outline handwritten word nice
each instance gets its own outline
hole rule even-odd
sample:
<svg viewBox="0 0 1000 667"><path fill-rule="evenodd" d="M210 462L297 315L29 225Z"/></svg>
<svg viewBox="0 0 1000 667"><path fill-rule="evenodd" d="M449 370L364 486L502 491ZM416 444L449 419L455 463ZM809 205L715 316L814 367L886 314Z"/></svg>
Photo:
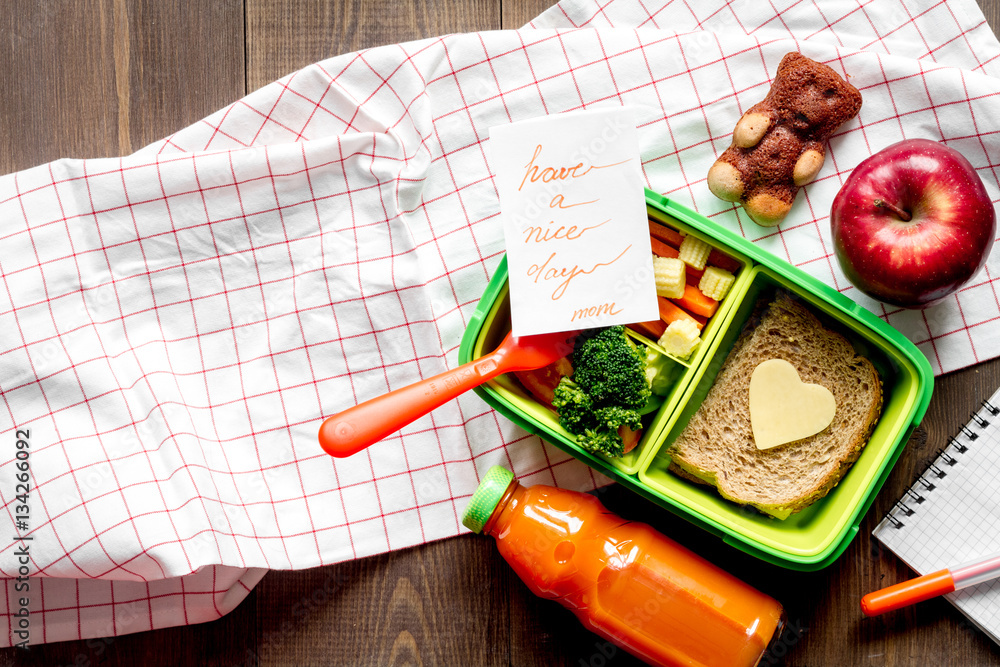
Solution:
<svg viewBox="0 0 1000 667"><path fill-rule="evenodd" d="M586 226L581 227L577 225L560 225L557 227L544 227L541 225L529 225L523 231L525 238L524 242L542 243L554 240L565 240L569 241L578 239L587 231L598 228L610 221L610 218L594 225ZM550 221L548 225L554 225L555 221Z"/></svg>

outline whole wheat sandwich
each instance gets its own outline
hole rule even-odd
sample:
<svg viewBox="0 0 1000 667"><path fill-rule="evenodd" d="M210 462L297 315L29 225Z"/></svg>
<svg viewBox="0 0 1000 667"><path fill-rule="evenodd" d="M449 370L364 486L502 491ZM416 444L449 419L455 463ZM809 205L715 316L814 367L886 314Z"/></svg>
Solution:
<svg viewBox="0 0 1000 667"><path fill-rule="evenodd" d="M731 350L704 401L668 450L671 471L691 480L716 486L723 497L782 519L805 508L828 493L840 481L863 450L882 410L882 386L877 371L868 359L857 354L845 337L824 327L806 307L781 290L772 301L754 315ZM783 359L793 365L803 383L822 385L832 392L836 407L831 424L814 435L768 449L759 450L754 441L749 404L750 379L757 365L770 359Z"/></svg>

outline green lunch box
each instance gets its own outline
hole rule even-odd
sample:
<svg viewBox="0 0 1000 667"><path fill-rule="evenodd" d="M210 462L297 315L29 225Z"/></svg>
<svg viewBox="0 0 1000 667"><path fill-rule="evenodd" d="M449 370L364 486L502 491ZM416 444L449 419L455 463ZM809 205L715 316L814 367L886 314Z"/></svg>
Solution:
<svg viewBox="0 0 1000 667"><path fill-rule="evenodd" d="M795 570L817 570L829 565L843 552L858 531L859 525L914 429L925 414L933 390L933 376L927 359L908 339L880 319L824 283L695 212L646 189L648 218L704 240L741 264L731 288L701 332L701 342L687 360L675 360L674 384L645 430L638 446L619 460L588 452L576 445L574 436L562 429L554 412L530 396L512 376L502 375L475 390L488 404L523 428L556 445L617 482L721 537L725 542L769 562ZM759 299L768 298L780 287L798 296L824 323L847 337L857 351L872 361L883 381L883 411L864 451L841 482L823 499L782 521L723 499L713 487L696 484L669 472L668 448L700 404ZM506 259L502 261L473 314L460 346L459 361L464 364L495 349L511 327Z"/></svg>

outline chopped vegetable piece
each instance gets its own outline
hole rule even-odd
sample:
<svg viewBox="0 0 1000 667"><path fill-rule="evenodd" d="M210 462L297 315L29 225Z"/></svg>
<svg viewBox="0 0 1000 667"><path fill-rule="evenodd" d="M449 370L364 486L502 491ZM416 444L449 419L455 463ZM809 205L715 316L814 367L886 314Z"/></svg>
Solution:
<svg viewBox="0 0 1000 667"><path fill-rule="evenodd" d="M707 297L720 301L725 297L735 280L734 275L728 271L714 266L708 266L705 271L698 284L698 289Z"/></svg>
<svg viewBox="0 0 1000 667"><path fill-rule="evenodd" d="M710 251L707 264L719 267L735 274L739 271L742 266L740 262L718 250L714 248Z"/></svg>
<svg viewBox="0 0 1000 667"><path fill-rule="evenodd" d="M678 249L663 243L654 238L650 238L653 253L656 257L671 258L678 258L679 254ZM688 266L685 273L685 278L688 283L696 286L704 272L689 266Z"/></svg>
<svg viewBox="0 0 1000 667"><path fill-rule="evenodd" d="M684 239L679 248L679 258L689 265L696 269L701 270L705 268L706 262L712 247L705 242L695 237L688 235Z"/></svg>
<svg viewBox="0 0 1000 667"><path fill-rule="evenodd" d="M686 285L685 274L685 263L677 258L653 257L653 265L655 285L657 295L669 298L679 298L683 297Z"/></svg>
<svg viewBox="0 0 1000 667"><path fill-rule="evenodd" d="M680 232L649 219L648 223L654 254L661 256L678 256L674 254L662 254L656 250L658 242L663 246L679 248L686 236ZM717 266L735 274L742 266L740 262L716 248L711 248L706 264Z"/></svg>
<svg viewBox="0 0 1000 667"><path fill-rule="evenodd" d="M658 257L675 258L680 254L676 247L671 246L655 238L651 237L650 239L651 247L653 254Z"/></svg>
<svg viewBox="0 0 1000 667"><path fill-rule="evenodd" d="M646 374L653 396L666 396L673 387L682 369L673 359L649 347L646 354Z"/></svg>
<svg viewBox="0 0 1000 667"><path fill-rule="evenodd" d="M638 408L645 404L650 391L644 377L645 355L625 333L623 326L617 326L587 330L578 337L572 355L573 379L599 405L619 405L630 408Z"/></svg>
<svg viewBox="0 0 1000 667"><path fill-rule="evenodd" d="M679 247L684 237L680 232L653 221L648 220L650 236L675 247Z"/></svg>
<svg viewBox="0 0 1000 667"><path fill-rule="evenodd" d="M671 301L662 297L658 297L658 302L661 319L669 325L669 324L679 320L690 320L696 325L698 329L702 329L703 323L693 316L693 315Z"/></svg>
<svg viewBox="0 0 1000 667"><path fill-rule="evenodd" d="M680 307L694 315L698 315L707 318L711 317L716 312L719 302L703 294L697 287L690 285L685 285L685 290L684 295L680 298L672 300Z"/></svg>
<svg viewBox="0 0 1000 667"><path fill-rule="evenodd" d="M587 450L613 457L621 456L630 444L623 440L621 426L627 426L627 436L637 441L641 424L639 412L647 403L652 393L646 375L645 348L640 349L625 334L623 325L590 330L577 337L572 355L573 375L561 379L554 392L552 405L558 412L561 425L576 436L577 445Z"/></svg>
<svg viewBox="0 0 1000 667"><path fill-rule="evenodd" d="M638 445L641 438L642 433L641 429L634 430L630 428L626 424L622 424L618 430L618 434L622 441L623 445L623 449L622 454L627 454Z"/></svg>
<svg viewBox="0 0 1000 667"><path fill-rule="evenodd" d="M568 358L564 357L540 369L515 371L514 374L524 387L536 398L547 407L551 407L555 388L563 377L571 375L573 371L572 364Z"/></svg>
<svg viewBox="0 0 1000 667"><path fill-rule="evenodd" d="M666 352L683 360L688 357L701 340L698 328L693 325L690 321L678 320L669 325L658 343Z"/></svg>
<svg viewBox="0 0 1000 667"><path fill-rule="evenodd" d="M656 320L654 321L640 322L629 324L628 327L634 331L645 336L651 340L655 341L662 335L666 328L667 324L662 320Z"/></svg>

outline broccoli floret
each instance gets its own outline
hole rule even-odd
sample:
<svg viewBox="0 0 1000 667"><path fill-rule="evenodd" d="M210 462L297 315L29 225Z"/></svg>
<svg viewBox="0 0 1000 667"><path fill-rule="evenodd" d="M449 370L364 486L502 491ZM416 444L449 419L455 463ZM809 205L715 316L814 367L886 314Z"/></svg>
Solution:
<svg viewBox="0 0 1000 667"><path fill-rule="evenodd" d="M619 325L585 332L578 338L573 354L573 379L591 398L596 405L612 404L638 409L645 405L650 394L649 383L645 375L646 362L644 351L639 350L625 334L624 327Z"/></svg>
<svg viewBox="0 0 1000 667"><path fill-rule="evenodd" d="M595 425L593 403L589 396L572 380L567 377L563 377L555 389L552 404L558 413L562 426L572 433L581 433Z"/></svg>
<svg viewBox="0 0 1000 667"><path fill-rule="evenodd" d="M599 429L616 432L621 425L625 425L634 430L641 429L640 413L636 410L625 408L618 406L609 406L594 410L594 416Z"/></svg>
<svg viewBox="0 0 1000 667"><path fill-rule="evenodd" d="M577 443L589 451L615 457L622 456L624 445L617 429L624 424L633 430L641 429L640 412L648 403L651 393L645 370L645 353L637 348L626 336L622 325L584 332L578 339L573 354L574 375L562 378L554 393L553 405L560 417L560 422L566 430L577 436Z"/></svg>
<svg viewBox="0 0 1000 667"><path fill-rule="evenodd" d="M610 406L594 410L592 414L595 426L586 429L577 436L577 443L585 449L592 452L604 454L611 457L621 457L624 453L624 443L618 431L620 426L625 425L634 430L641 428L640 415L637 411L617 406Z"/></svg>
<svg viewBox="0 0 1000 667"><path fill-rule="evenodd" d="M575 442L582 448L593 453L602 454L614 458L621 457L624 453L624 446L621 437L615 432L611 432L604 430L595 430L589 429L578 435Z"/></svg>

